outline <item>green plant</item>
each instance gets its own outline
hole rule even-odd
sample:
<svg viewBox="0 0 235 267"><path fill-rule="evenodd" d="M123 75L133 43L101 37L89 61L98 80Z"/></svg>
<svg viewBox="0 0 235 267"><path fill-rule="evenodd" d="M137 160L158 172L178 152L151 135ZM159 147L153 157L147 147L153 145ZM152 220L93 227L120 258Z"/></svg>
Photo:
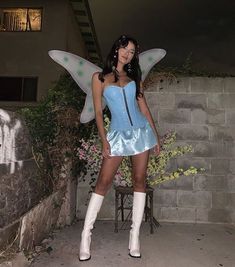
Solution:
<svg viewBox="0 0 235 267"><path fill-rule="evenodd" d="M25 108L20 111L24 118L28 127L32 139L33 153L41 174L41 178L50 192L65 184L62 180L64 180L67 172L78 173L84 169L83 163L79 161L74 150L81 138L88 139L94 134L96 129L93 121L87 124L80 124L79 119L80 115L85 99L85 95L69 75L66 74L62 76L52 89L50 89L46 97L35 107ZM68 165L68 160L71 164Z"/></svg>
<svg viewBox="0 0 235 267"><path fill-rule="evenodd" d="M191 166L186 169L179 167L172 171L168 171L167 168L170 162L170 160L191 152L193 152L192 145L176 145L176 132L167 132L161 139L161 151L159 155L150 154L150 158L148 163L147 180L147 185L155 185L184 176L194 175L203 170L202 168L198 168ZM86 164L86 166L90 171L90 175L88 179L90 178L89 184L92 185L96 180L97 175L100 169L101 165L102 158L101 147L98 136L96 135L85 141L83 138L80 142L80 145L77 150L78 157ZM131 165L129 157L124 157L120 166L115 176L115 184L123 186L132 186L131 173ZM110 123L109 118L106 116L104 117L106 131L108 128ZM83 174L81 180L85 180L87 176Z"/></svg>

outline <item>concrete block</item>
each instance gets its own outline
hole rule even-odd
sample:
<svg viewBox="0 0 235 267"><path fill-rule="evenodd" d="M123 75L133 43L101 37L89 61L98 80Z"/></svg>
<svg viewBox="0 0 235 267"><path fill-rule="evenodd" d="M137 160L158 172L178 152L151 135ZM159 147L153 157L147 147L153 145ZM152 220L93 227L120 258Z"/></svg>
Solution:
<svg viewBox="0 0 235 267"><path fill-rule="evenodd" d="M225 124L225 112L224 110L214 109L207 109L207 118L206 123L209 124Z"/></svg>
<svg viewBox="0 0 235 267"><path fill-rule="evenodd" d="M224 84L224 80L223 78L219 78L199 77L192 77L191 80L191 92L196 93L196 92L198 93L217 92L223 92Z"/></svg>
<svg viewBox="0 0 235 267"><path fill-rule="evenodd" d="M227 210L223 208L219 209L214 208L212 209L208 212L208 220L209 222L220 223L230 223L232 222L230 214L230 211Z"/></svg>
<svg viewBox="0 0 235 267"><path fill-rule="evenodd" d="M179 207L178 210L178 217L179 222L186 222L190 223L195 222L196 218L196 209L194 208L183 208Z"/></svg>
<svg viewBox="0 0 235 267"><path fill-rule="evenodd" d="M211 162L211 173L214 174L218 175L223 174L227 174L229 169L229 159L212 159Z"/></svg>
<svg viewBox="0 0 235 267"><path fill-rule="evenodd" d="M212 204L212 197L211 192L205 191L187 191L179 190L177 193L177 202L179 207L199 207L210 208Z"/></svg>
<svg viewBox="0 0 235 267"><path fill-rule="evenodd" d="M159 114L158 116L159 107L157 101L157 93L149 92L150 93L145 93L146 100L148 104L149 108L155 122L158 121Z"/></svg>
<svg viewBox="0 0 235 267"><path fill-rule="evenodd" d="M145 95L145 97L149 107L156 106L157 104L157 93L153 92L146 92Z"/></svg>
<svg viewBox="0 0 235 267"><path fill-rule="evenodd" d="M213 202L212 203L215 207L218 206L218 208L225 208L225 206L228 210L232 210L235 211L235 192L213 192L213 199L212 197Z"/></svg>
<svg viewBox="0 0 235 267"><path fill-rule="evenodd" d="M208 222L208 213L210 209L211 208L207 209L209 208L196 208L196 222Z"/></svg>
<svg viewBox="0 0 235 267"><path fill-rule="evenodd" d="M233 77L228 77L224 78L224 92L227 93L234 93L235 91L235 78Z"/></svg>
<svg viewBox="0 0 235 267"><path fill-rule="evenodd" d="M192 143L191 141L191 145L193 148L193 156L196 157L208 157L208 155L211 156L211 155L215 153L213 153L213 149L214 147L207 141L201 141L197 142L193 141Z"/></svg>
<svg viewBox="0 0 235 267"><path fill-rule="evenodd" d="M230 160L229 165L229 172L233 174L235 174L235 160Z"/></svg>
<svg viewBox="0 0 235 267"><path fill-rule="evenodd" d="M208 191L223 191L227 190L227 177L225 176L219 176L213 175L215 176L207 175L198 175L194 177L193 189L195 190Z"/></svg>
<svg viewBox="0 0 235 267"><path fill-rule="evenodd" d="M229 158L231 160L235 158L235 142L229 141L225 141L221 144L223 144L223 151L222 149L221 153L219 157L222 158L220 157L225 158Z"/></svg>
<svg viewBox="0 0 235 267"><path fill-rule="evenodd" d="M227 193L229 194L228 198L229 196L229 206L231 210L235 211L235 193L234 192L232 193Z"/></svg>
<svg viewBox="0 0 235 267"><path fill-rule="evenodd" d="M170 180L172 181L167 181L163 183L157 185L157 188L160 189L175 189L175 180Z"/></svg>
<svg viewBox="0 0 235 267"><path fill-rule="evenodd" d="M210 159L206 158L193 158L195 157L190 158L185 156L177 159L177 167L179 167L185 169L190 168L188 167L193 166L197 168L203 168L205 169L204 174L212 172L211 171L211 163Z"/></svg>
<svg viewBox="0 0 235 267"><path fill-rule="evenodd" d="M193 149L193 156L196 157L220 157L222 154L224 158L227 155L226 150L226 145L223 143L214 142L202 141L194 142L196 141L189 143L192 145Z"/></svg>
<svg viewBox="0 0 235 267"><path fill-rule="evenodd" d="M183 126L177 125L175 127L176 132L177 140L209 140L209 130L207 126L195 125L188 126L182 125Z"/></svg>
<svg viewBox="0 0 235 267"><path fill-rule="evenodd" d="M167 165L165 170L167 171L165 172L170 172L174 171L177 167L177 163L175 158L173 158L169 160L168 165Z"/></svg>
<svg viewBox="0 0 235 267"><path fill-rule="evenodd" d="M186 92L190 92L190 77L177 77L177 78L172 80L172 82L168 81L167 85L167 89L165 90L164 91L181 93Z"/></svg>
<svg viewBox="0 0 235 267"><path fill-rule="evenodd" d="M161 219L161 207L154 204L153 209L153 215L155 219L159 220L160 217Z"/></svg>
<svg viewBox="0 0 235 267"><path fill-rule="evenodd" d="M190 92L190 77L179 77L170 79L164 78L159 81L153 83L149 85L146 91L149 92L182 92L182 93L186 92Z"/></svg>
<svg viewBox="0 0 235 267"><path fill-rule="evenodd" d="M177 196L176 190L172 190L156 189L154 193L154 203L155 203L159 206L169 206L173 207L176 206L177 202L177 199L176 194Z"/></svg>
<svg viewBox="0 0 235 267"><path fill-rule="evenodd" d="M166 108L170 109L169 108L173 109L175 106L175 94L171 93L158 93L157 96L157 106L161 108Z"/></svg>
<svg viewBox="0 0 235 267"><path fill-rule="evenodd" d="M165 122L161 122L157 128L158 130L159 135L162 136L168 132L169 131L175 131L175 126L176 125Z"/></svg>
<svg viewBox="0 0 235 267"><path fill-rule="evenodd" d="M154 106L150 106L149 109L153 118L155 124L156 126L159 122L159 109L156 105Z"/></svg>
<svg viewBox="0 0 235 267"><path fill-rule="evenodd" d="M235 127L233 126L215 126L211 127L213 126L209 127L210 136L210 140L215 141L235 141Z"/></svg>
<svg viewBox="0 0 235 267"><path fill-rule="evenodd" d="M155 105L159 108L174 108L175 104L175 95L171 93L167 93L161 92L158 93L154 92L146 92L145 94L146 100L148 104L150 107Z"/></svg>
<svg viewBox="0 0 235 267"><path fill-rule="evenodd" d="M235 193L235 175L227 175L227 181L228 187L227 192L231 193Z"/></svg>
<svg viewBox="0 0 235 267"><path fill-rule="evenodd" d="M163 92L167 91L167 86L168 82L167 79L163 78L164 79L161 79L157 81L150 82L146 89L146 93L151 92Z"/></svg>
<svg viewBox="0 0 235 267"><path fill-rule="evenodd" d="M235 143L234 141L232 142L228 141L223 143L225 143L225 148L224 152L226 156L227 155L229 157L231 158L229 159L235 159Z"/></svg>
<svg viewBox="0 0 235 267"><path fill-rule="evenodd" d="M232 223L234 224L235 220L235 211L234 210L230 210L229 212L229 216Z"/></svg>
<svg viewBox="0 0 235 267"><path fill-rule="evenodd" d="M229 125L235 125L235 110L233 109L227 109L226 112L226 124Z"/></svg>
<svg viewBox="0 0 235 267"><path fill-rule="evenodd" d="M192 124L197 124L201 125L199 124L205 125L207 122L207 112L205 110L199 109L195 109L191 111L191 118Z"/></svg>
<svg viewBox="0 0 235 267"><path fill-rule="evenodd" d="M223 94L217 93L218 94L214 93L215 94L211 93L209 94L208 95L208 108L213 109L222 109L224 108L222 104L222 100Z"/></svg>
<svg viewBox="0 0 235 267"><path fill-rule="evenodd" d="M230 204L230 194L226 192L212 192L212 208L215 209L222 209L229 206Z"/></svg>
<svg viewBox="0 0 235 267"><path fill-rule="evenodd" d="M231 94L209 94L208 97L208 108L220 109L227 108L235 108L235 94L233 93L229 93Z"/></svg>
<svg viewBox="0 0 235 267"><path fill-rule="evenodd" d="M161 124L167 122L165 123L180 124L189 124L191 121L191 115L190 110L186 109L169 110L165 110L161 109L159 112L159 123Z"/></svg>
<svg viewBox="0 0 235 267"><path fill-rule="evenodd" d="M207 95L203 94L176 94L175 97L175 104L177 108L184 108L193 110L196 109L200 109L205 110L207 105Z"/></svg>
<svg viewBox="0 0 235 267"><path fill-rule="evenodd" d="M193 176L181 176L181 177L175 180L175 189L188 190L192 190L193 188Z"/></svg>
<svg viewBox="0 0 235 267"><path fill-rule="evenodd" d="M161 214L159 219L163 221L174 222L195 222L196 215L195 208L191 208L171 207L161 207Z"/></svg>
<svg viewBox="0 0 235 267"><path fill-rule="evenodd" d="M160 215L159 220L166 221L172 221L177 222L179 219L178 212L178 208L176 207L161 207L161 211Z"/></svg>

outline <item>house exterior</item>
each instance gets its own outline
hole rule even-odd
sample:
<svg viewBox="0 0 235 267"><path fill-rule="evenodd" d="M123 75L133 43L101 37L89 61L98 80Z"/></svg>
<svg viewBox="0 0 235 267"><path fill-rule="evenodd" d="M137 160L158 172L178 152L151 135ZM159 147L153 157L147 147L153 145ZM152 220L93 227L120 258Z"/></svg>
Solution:
<svg viewBox="0 0 235 267"><path fill-rule="evenodd" d="M88 1L51 0L49 1L44 0L6 1L2 0L0 3L0 108L10 108L19 107L27 105L34 105L46 95L48 90L58 78L60 74L64 71L61 67L52 61L48 55L48 51L52 49L57 49L71 52L92 60L92 53L95 54L92 61L98 61L97 49L98 45L96 39L89 8Z"/></svg>

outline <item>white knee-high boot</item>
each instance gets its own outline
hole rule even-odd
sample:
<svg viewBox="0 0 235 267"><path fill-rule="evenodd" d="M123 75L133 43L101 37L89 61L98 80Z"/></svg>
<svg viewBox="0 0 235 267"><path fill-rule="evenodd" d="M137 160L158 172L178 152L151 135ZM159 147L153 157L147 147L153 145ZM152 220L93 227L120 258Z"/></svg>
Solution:
<svg viewBox="0 0 235 267"><path fill-rule="evenodd" d="M146 197L146 193L140 192L134 192L133 200L132 217L132 223L130 232L129 245L129 255L132 257L139 258L141 257L140 250L139 232L143 217L145 206Z"/></svg>
<svg viewBox="0 0 235 267"><path fill-rule="evenodd" d="M90 259L91 258L90 251L91 235L91 231L93 228L94 223L97 217L97 215L100 210L104 197L104 196L94 193L92 193L91 199L90 199L85 218L83 230L81 236L80 250L79 259L81 261L85 261Z"/></svg>

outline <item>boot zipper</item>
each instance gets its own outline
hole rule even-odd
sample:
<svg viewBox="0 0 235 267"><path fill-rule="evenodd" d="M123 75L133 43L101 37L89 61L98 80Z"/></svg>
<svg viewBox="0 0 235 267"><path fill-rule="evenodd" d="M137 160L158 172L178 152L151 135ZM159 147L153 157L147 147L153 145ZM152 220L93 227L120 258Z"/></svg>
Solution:
<svg viewBox="0 0 235 267"><path fill-rule="evenodd" d="M125 105L126 109L129 119L131 126L133 126L132 120L130 114L127 102L125 91L123 87L122 86L122 90L124 98Z"/></svg>

